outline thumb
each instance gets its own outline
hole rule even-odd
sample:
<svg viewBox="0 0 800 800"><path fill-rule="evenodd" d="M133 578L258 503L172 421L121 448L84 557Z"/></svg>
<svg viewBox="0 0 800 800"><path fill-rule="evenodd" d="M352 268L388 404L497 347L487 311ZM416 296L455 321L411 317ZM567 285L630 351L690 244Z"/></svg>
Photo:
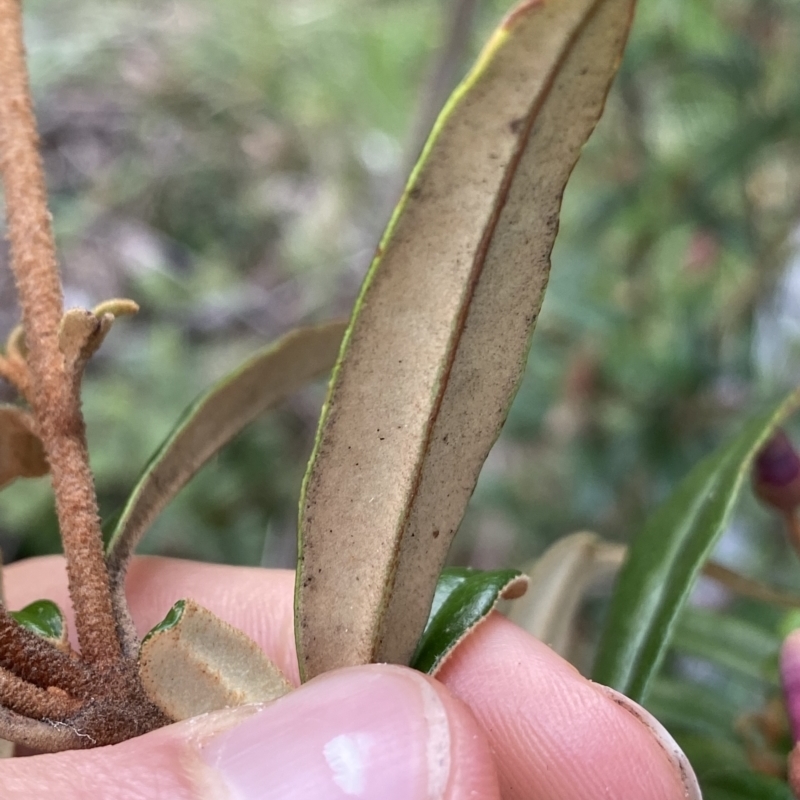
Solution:
<svg viewBox="0 0 800 800"><path fill-rule="evenodd" d="M442 685L409 669L385 665L345 669L323 675L270 705L238 708L189 720L115 746L0 761L0 796L6 800L50 796L68 800L145 800L169 797L173 800L239 799L244 800L331 800L356 797L365 800L460 800L472 797L500 800L497 779L485 738L468 709L450 695Z"/></svg>

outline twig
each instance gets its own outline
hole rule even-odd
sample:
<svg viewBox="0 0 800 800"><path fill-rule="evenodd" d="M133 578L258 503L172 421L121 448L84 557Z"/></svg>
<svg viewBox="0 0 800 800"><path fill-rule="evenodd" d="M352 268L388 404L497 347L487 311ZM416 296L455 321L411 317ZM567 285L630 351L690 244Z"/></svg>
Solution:
<svg viewBox="0 0 800 800"><path fill-rule="evenodd" d="M0 703L10 710L30 718L64 720L74 713L80 708L81 702L62 691L46 690L24 681L11 672L0 668Z"/></svg>
<svg viewBox="0 0 800 800"><path fill-rule="evenodd" d="M31 399L50 467L68 573L69 588L76 615L76 627L83 657L87 663L109 663L122 659L112 607L111 594L103 556L102 539L93 479L90 469L83 417L66 372L58 335L64 308L46 196L46 190L25 62L20 0L0 0L0 166L5 190L12 268L22 309L32 386Z"/></svg>

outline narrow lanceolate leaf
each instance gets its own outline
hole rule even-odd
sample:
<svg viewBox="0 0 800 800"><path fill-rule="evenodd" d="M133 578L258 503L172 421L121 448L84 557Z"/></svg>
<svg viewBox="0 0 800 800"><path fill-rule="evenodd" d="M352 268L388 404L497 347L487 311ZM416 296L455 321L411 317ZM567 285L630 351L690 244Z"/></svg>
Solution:
<svg viewBox="0 0 800 800"><path fill-rule="evenodd" d="M652 516L630 547L613 595L594 670L593 679L611 686L640 702L644 699L649 682L659 667L675 626L676 619L714 545L727 525L740 490L756 454L773 432L799 404L800 395L794 392L787 399L750 421L732 441L699 463L679 485L670 497Z"/></svg>
<svg viewBox="0 0 800 800"><path fill-rule="evenodd" d="M379 248L360 295L333 380L301 501L296 620L301 673L306 678L339 666L376 661L409 663L426 620L438 576L482 465L501 428L520 379L547 282L562 193L582 147L600 115L625 42L634 0L538 0L521 3L505 20L466 79L442 112Z"/></svg>
<svg viewBox="0 0 800 800"><path fill-rule="evenodd" d="M0 488L21 477L37 477L47 474L49 468L41 441L31 430L32 422L28 413L22 409L15 406L5 405L0 407Z"/></svg>
<svg viewBox="0 0 800 800"><path fill-rule="evenodd" d="M123 511L109 542L107 558L113 583L121 582L127 562L142 535L159 513L214 454L260 414L277 405L311 381L326 374L334 364L345 328L345 322L336 321L322 325L293 331L259 352L197 399L184 413L178 423L146 466Z"/></svg>
<svg viewBox="0 0 800 800"><path fill-rule="evenodd" d="M483 571L465 568L444 569L437 584L429 618L411 663L412 667L426 673L435 674L456 646L479 624L487 617L501 599L513 600L522 596L528 585L528 579L516 570Z"/></svg>
<svg viewBox="0 0 800 800"><path fill-rule="evenodd" d="M276 699L291 690L291 686L281 672L249 637L191 600L177 602L164 621L151 631L142 642L139 657L139 671L143 686L148 696L167 716L176 721L189 718L207 712L254 702L266 702Z"/></svg>

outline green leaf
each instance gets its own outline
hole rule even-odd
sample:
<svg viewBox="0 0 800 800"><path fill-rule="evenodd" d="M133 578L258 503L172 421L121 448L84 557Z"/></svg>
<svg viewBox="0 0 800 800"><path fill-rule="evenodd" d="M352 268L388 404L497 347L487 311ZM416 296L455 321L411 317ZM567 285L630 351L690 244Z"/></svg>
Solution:
<svg viewBox="0 0 800 800"><path fill-rule="evenodd" d="M64 635L66 627L63 614L56 604L48 600L38 600L18 611L10 611L10 616L16 620L19 624L46 639L61 641Z"/></svg>
<svg viewBox="0 0 800 800"><path fill-rule="evenodd" d="M180 621L183 616L186 606L186 600L178 600L171 608L163 620L151 629L144 637L142 641L142 646L151 637L160 633L174 628Z"/></svg>
<svg viewBox="0 0 800 800"><path fill-rule="evenodd" d="M378 661L409 664L424 626L441 570L484 461L498 435L519 384L548 277L563 190L583 146L599 118L627 36L635 0L561 0L548 4L526 0L510 13L441 114L385 234L363 286L331 385L300 503L300 548L296 597L296 635L301 674L306 679L335 667Z"/></svg>
<svg viewBox="0 0 800 800"><path fill-rule="evenodd" d="M645 697L648 685L660 665L671 638L677 617L684 605L698 575L729 520L738 495L755 455L773 432L797 406L799 397L796 392L746 424L734 439L699 463L679 485L669 498L652 516L630 547L614 591L592 679L614 687L639 703Z"/></svg>
<svg viewBox="0 0 800 800"><path fill-rule="evenodd" d="M464 568L444 569L437 584L430 615L411 663L412 668L434 675L458 643L468 635L495 607L501 598L513 599L522 595L527 587L528 579L516 570L483 571Z"/></svg>

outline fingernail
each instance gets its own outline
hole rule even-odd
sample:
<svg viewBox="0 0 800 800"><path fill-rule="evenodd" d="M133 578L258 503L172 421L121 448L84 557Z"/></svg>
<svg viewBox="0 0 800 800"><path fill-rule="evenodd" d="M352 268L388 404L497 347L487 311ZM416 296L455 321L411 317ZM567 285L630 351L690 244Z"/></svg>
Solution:
<svg viewBox="0 0 800 800"><path fill-rule="evenodd" d="M651 714L639 705L614 689L598 684L594 684L622 708L634 716L651 734L665 753L679 775L684 787L683 797L687 800L702 800L702 793L694 771L689 761L675 740L662 724Z"/></svg>
<svg viewBox="0 0 800 800"><path fill-rule="evenodd" d="M327 673L269 705L234 728L223 731L200 745L200 756L237 800L352 798L389 800L436 799L444 795L450 769L450 735L446 712L434 689L423 677L407 670L389 666L368 666Z"/></svg>

